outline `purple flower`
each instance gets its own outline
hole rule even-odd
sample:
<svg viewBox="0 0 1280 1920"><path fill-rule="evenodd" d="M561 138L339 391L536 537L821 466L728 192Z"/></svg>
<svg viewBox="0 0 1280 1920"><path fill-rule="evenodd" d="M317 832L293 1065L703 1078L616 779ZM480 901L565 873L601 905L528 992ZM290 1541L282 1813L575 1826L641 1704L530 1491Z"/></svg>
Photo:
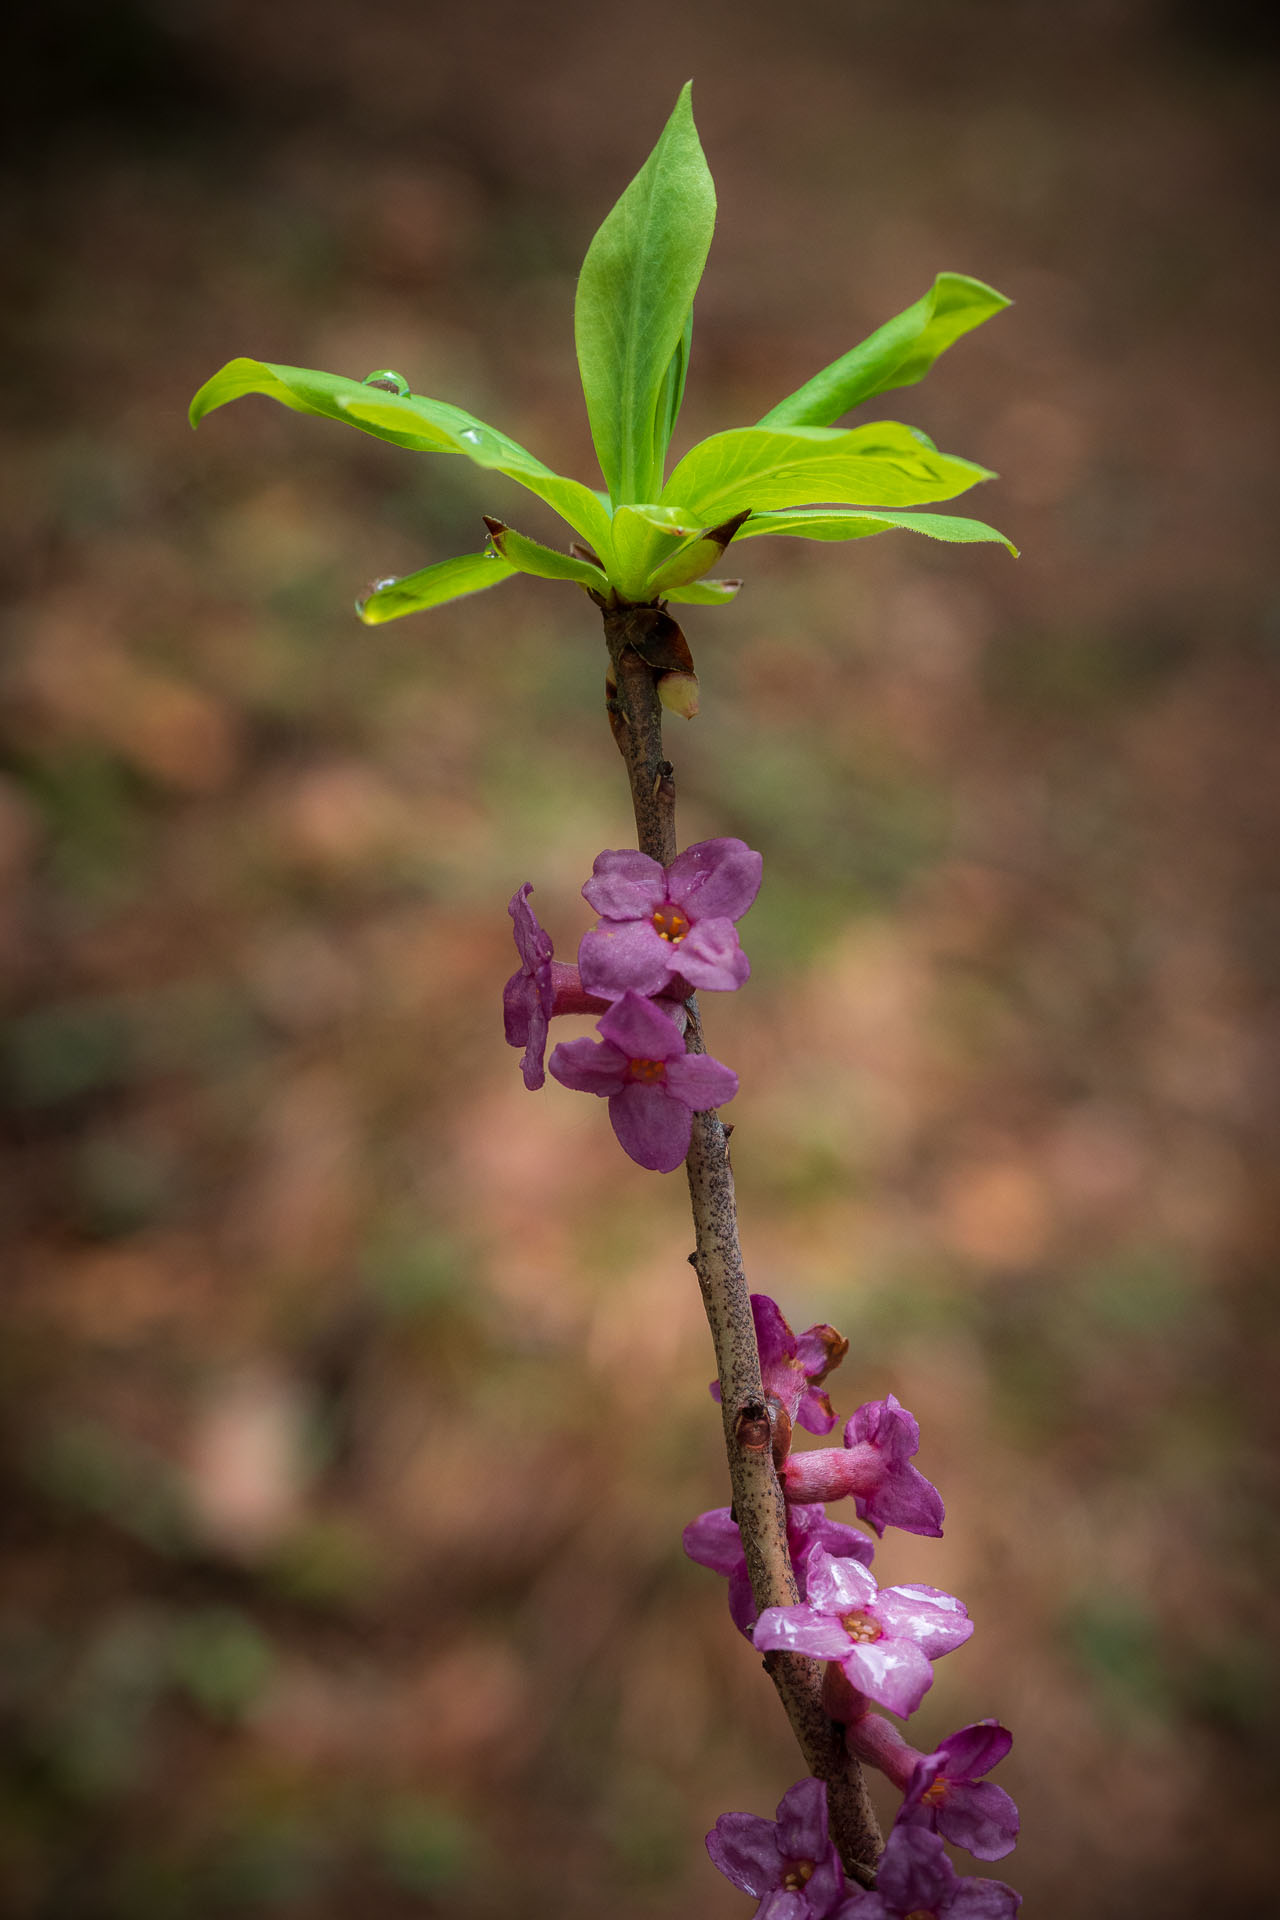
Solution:
<svg viewBox="0 0 1280 1920"><path fill-rule="evenodd" d="M637 992L627 990L598 1023L600 1042L585 1039L556 1045L549 1063L550 1073L565 1086L608 1098L611 1124L626 1153L649 1170L672 1171L680 1165L689 1150L693 1113L709 1110L735 1097L739 1080L732 1071L708 1055L687 1055L675 1023Z"/></svg>
<svg viewBox="0 0 1280 1920"><path fill-rule="evenodd" d="M777 1823L739 1811L720 1816L705 1842L713 1863L733 1884L759 1899L753 1920L826 1920L845 1896L846 1887L837 1851L829 1839L825 1788L819 1780L808 1777L789 1789L777 1807Z"/></svg>
<svg viewBox="0 0 1280 1920"><path fill-rule="evenodd" d="M843 1449L819 1449L788 1457L782 1472L787 1501L803 1503L853 1496L858 1515L882 1535L886 1524L921 1535L940 1536L945 1509L937 1490L910 1462L919 1444L919 1426L891 1393L884 1401L864 1404L846 1424Z"/></svg>
<svg viewBox="0 0 1280 1920"><path fill-rule="evenodd" d="M692 1560L729 1579L729 1611L736 1627L749 1637L757 1616L739 1530L728 1507L701 1514L683 1530L683 1549ZM787 1508L787 1528L790 1553L801 1599L806 1596L808 1563L814 1548L821 1547L834 1558L851 1557L868 1566L874 1554L874 1544L859 1530L829 1519L820 1507Z"/></svg>
<svg viewBox="0 0 1280 1920"><path fill-rule="evenodd" d="M765 1393L774 1395L786 1410L791 1422L797 1421L811 1433L821 1436L831 1431L836 1419L828 1396L820 1384L840 1363L848 1350L848 1341L827 1323L812 1326L797 1338L774 1301L768 1295L752 1294L751 1301ZM720 1400L719 1381L710 1383L712 1398Z"/></svg>
<svg viewBox="0 0 1280 1920"><path fill-rule="evenodd" d="M857 1892L840 1907L836 1920L930 1920L1012 1920L1021 1904L1021 1896L1005 1884L987 1879L959 1877L947 1856L942 1840L928 1831L898 1825L893 1829L878 1865L875 1892Z"/></svg>
<svg viewBox="0 0 1280 1920"><path fill-rule="evenodd" d="M983 1860L998 1860L1013 1849L1020 1825L1016 1804L1002 1788L980 1778L1003 1759L1012 1745L1012 1734L990 1718L966 1727L942 1740L933 1754L919 1758L911 1773L897 1820L899 1826L926 1827Z"/></svg>
<svg viewBox="0 0 1280 1920"><path fill-rule="evenodd" d="M544 1084L543 1062L549 1019L559 1014L603 1011L610 1002L588 993L582 988L578 968L554 962L552 940L541 926L527 900L533 885L525 882L507 904L521 966L506 983L503 994L505 1035L508 1045L524 1048L521 1064L526 1088L534 1091Z"/></svg>
<svg viewBox="0 0 1280 1920"><path fill-rule="evenodd" d="M650 857L634 850L603 851L594 862L593 877L583 888L584 896L601 917L598 928L584 936L578 952L582 978L589 990L610 998L629 990L651 997L678 982L686 983L682 998L692 989L734 990L749 977L749 964L740 947L734 923L751 907L760 886L762 857L736 838L719 838L691 845L665 869Z"/></svg>
<svg viewBox="0 0 1280 1920"><path fill-rule="evenodd" d="M932 1683L931 1661L961 1645L972 1633L972 1623L962 1602L939 1590L917 1584L879 1589L872 1573L852 1558L835 1559L819 1546L809 1554L806 1597L804 1604L764 1609L752 1635L756 1649L795 1651L838 1662L854 1690L903 1716L913 1713Z"/></svg>

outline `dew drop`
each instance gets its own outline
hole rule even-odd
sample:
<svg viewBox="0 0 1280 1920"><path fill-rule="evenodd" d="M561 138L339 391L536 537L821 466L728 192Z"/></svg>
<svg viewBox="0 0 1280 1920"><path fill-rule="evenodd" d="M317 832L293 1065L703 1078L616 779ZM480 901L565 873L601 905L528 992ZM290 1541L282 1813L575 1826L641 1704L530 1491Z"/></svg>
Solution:
<svg viewBox="0 0 1280 1920"><path fill-rule="evenodd" d="M376 388L400 396L407 396L410 392L409 382L403 375L392 369L382 369L372 372L366 376L362 384L366 386Z"/></svg>
<svg viewBox="0 0 1280 1920"><path fill-rule="evenodd" d="M460 431L459 437L470 444L478 446L482 443L482 434L477 428L468 428Z"/></svg>

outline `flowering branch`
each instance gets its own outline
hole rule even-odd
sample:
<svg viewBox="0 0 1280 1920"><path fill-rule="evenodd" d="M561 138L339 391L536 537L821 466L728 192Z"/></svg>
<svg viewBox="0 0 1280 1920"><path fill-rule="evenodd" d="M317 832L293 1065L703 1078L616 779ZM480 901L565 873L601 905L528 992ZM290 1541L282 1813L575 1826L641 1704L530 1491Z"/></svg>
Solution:
<svg viewBox="0 0 1280 1920"><path fill-rule="evenodd" d="M618 1144L642 1169L688 1173L696 1242L692 1255L715 1348L733 1507L701 1515L684 1530L686 1552L728 1579L731 1618L763 1656L811 1773L782 1796L774 1823L743 1812L722 1815L706 1842L715 1866L759 1903L753 1920L918 1920L921 1915L1011 1920L1020 1897L1003 1883L955 1875L944 1842L996 1860L1014 1846L1019 1816L1007 1794L984 1778L1008 1750L1010 1735L992 1719L959 1730L927 1755L910 1746L871 1704L908 1717L932 1685L932 1663L966 1641L973 1628L962 1602L932 1586L880 1586L868 1569L876 1548L866 1533L827 1517L824 1503L848 1497L865 1525L937 1537L944 1517L941 1495L913 1464L920 1430L893 1394L857 1408L836 1445L791 1455L793 1422L821 1437L837 1424L824 1384L848 1343L825 1322L794 1335L777 1303L746 1291L726 1130L717 1113L739 1091L737 1074L705 1051L696 993L738 989L751 973L735 928L760 888L762 854L729 837L677 849L674 772L663 751L662 707L691 719L699 703L695 666L670 604L725 605L742 582L709 577L730 544L766 535L840 542L900 530L954 543L1010 542L980 521L919 510L993 476L982 467L939 451L926 434L894 420L837 425L859 403L916 382L957 339L1009 303L993 289L964 275L941 273L925 296L772 407L755 425L714 433L665 470L688 363L693 299L711 240L716 200L685 88L655 148L593 239L577 283L574 336L604 492L557 473L501 431L382 368L361 380L247 359L231 361L192 400L191 420L251 392L423 453L453 453L525 487L579 535L566 554L486 514L487 547L373 584L356 606L366 624L392 619L495 587L519 572L584 589L602 612L608 653L607 714L630 780L638 848L602 851L582 894L600 917L571 966L558 961L522 884L509 904L519 965L503 991L504 1029L531 1092L552 1079L604 1099ZM860 1768L878 1768L905 1796L884 1852ZM599 1012L598 1038L560 1042L545 1059L552 1018Z"/></svg>
<svg viewBox="0 0 1280 1920"><path fill-rule="evenodd" d="M686 1162L696 1240L691 1262L697 1274L715 1350L733 1502L756 1610L796 1604L799 1592L787 1541L787 1508L774 1459L774 1421L762 1382L760 1357L740 1245L734 1184L725 1125L714 1110L692 1115L692 1135ZM656 647L671 648L676 622L661 607L608 606L601 601L610 665L607 704L611 727L626 767L633 800L639 850L665 867L677 856L674 769L663 753L660 675L667 669ZM821 1663L801 1654L775 1650L764 1660L811 1773L826 1783L831 1834L848 1874L868 1885L883 1842L858 1761L846 1745L844 1727L823 1708ZM700 1055L705 1049L695 995L686 1004L685 1051ZM784 1458L789 1433L776 1451Z"/></svg>

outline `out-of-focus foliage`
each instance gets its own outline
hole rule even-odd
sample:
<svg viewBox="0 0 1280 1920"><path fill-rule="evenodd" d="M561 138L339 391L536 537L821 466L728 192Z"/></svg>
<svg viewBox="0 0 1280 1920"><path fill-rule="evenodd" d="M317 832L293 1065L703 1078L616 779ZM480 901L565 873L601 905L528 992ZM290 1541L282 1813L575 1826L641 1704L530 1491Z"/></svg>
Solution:
<svg viewBox="0 0 1280 1920"><path fill-rule="evenodd" d="M920 1711L925 1738L994 1711L1018 1736L1000 1778L1022 1803L1025 1836L1006 1873L1047 1920L1181 1919L1270 1889L1275 1580L1263 1563L1276 1362L1271 1290L1277 664L1271 513L1267 48L1181 7L932 10L929 26L870 0L812 11L659 5L627 39L624 88L597 9L452 11L376 0L358 10L62 4L32 15L6 122L18 184L6 199L8 613L0 813L6 1129L0 1905L27 1920L399 1920L410 1915L733 1916L743 1904L702 1859L701 1834L729 1806L769 1813L797 1771L784 1724L714 1580L679 1555L682 1524L726 1495L682 1186L627 1166L593 1103L523 1089L498 1008L512 953L505 900L527 878L564 954L591 919L577 892L600 846L626 844L630 810L601 709L602 645L590 606L522 580L409 623L361 628L349 607L367 581L478 547L515 487L251 402L189 436L184 403L210 367L244 349L348 370L392 366L512 430L567 473L591 470L568 332L583 245L690 72L723 204L674 454L787 392L957 261L1016 300L912 391L912 419L1001 473L1001 520L1024 553L869 539L848 550L762 541L735 607L689 618L706 715L675 734L684 838L736 833L766 853L747 991L708 1005L712 1050L742 1074L734 1140L750 1274L801 1325L828 1318L853 1338L836 1405L896 1391L923 1423L922 1465L948 1500L944 1541L886 1540L878 1571L961 1592L979 1625Z"/></svg>

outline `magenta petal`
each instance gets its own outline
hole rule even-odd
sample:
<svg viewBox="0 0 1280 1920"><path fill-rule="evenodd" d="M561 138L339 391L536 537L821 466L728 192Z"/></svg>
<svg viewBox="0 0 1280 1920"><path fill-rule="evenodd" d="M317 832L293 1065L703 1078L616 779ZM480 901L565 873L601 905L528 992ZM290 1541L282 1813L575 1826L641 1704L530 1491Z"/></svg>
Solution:
<svg viewBox="0 0 1280 1920"><path fill-rule="evenodd" d="M758 894L762 872L762 856L737 838L726 837L696 843L677 856L666 875L668 898L698 920L724 917L735 921L745 914Z"/></svg>
<svg viewBox="0 0 1280 1920"><path fill-rule="evenodd" d="M614 1131L622 1147L639 1165L653 1171L670 1172L679 1167L688 1153L692 1128L690 1110L661 1085L632 1082L609 1098L609 1115Z"/></svg>
<svg viewBox="0 0 1280 1920"><path fill-rule="evenodd" d="M667 1084L673 1097L694 1112L703 1112L727 1103L735 1097L739 1087L738 1075L710 1056L704 1055L684 1055L670 1060L667 1069Z"/></svg>
<svg viewBox="0 0 1280 1920"><path fill-rule="evenodd" d="M881 1589L876 1604L876 1615L894 1639L900 1637L917 1644L929 1659L936 1659L958 1647L971 1637L975 1625L961 1601L939 1590L921 1586L896 1586Z"/></svg>
<svg viewBox="0 0 1280 1920"><path fill-rule="evenodd" d="M767 1608L762 1611L753 1634L754 1645L761 1650L777 1649L805 1653L822 1659L843 1659L850 1647L849 1636L837 1620L807 1604Z"/></svg>
<svg viewBox="0 0 1280 1920"><path fill-rule="evenodd" d="M672 1020L633 990L628 990L598 1022L598 1030L604 1040L613 1044L627 1059L666 1060L685 1057L683 1039Z"/></svg>
<svg viewBox="0 0 1280 1920"><path fill-rule="evenodd" d="M745 1559L739 1527L732 1516L731 1508L726 1507L703 1513L685 1527L682 1536L683 1550L689 1558L723 1576L730 1576Z"/></svg>
<svg viewBox="0 0 1280 1920"><path fill-rule="evenodd" d="M698 922L677 947L667 947L681 975L692 987L712 991L733 991L742 985L750 975L749 962L739 943L737 932L732 922L724 917Z"/></svg>
<svg viewBox="0 0 1280 1920"><path fill-rule="evenodd" d="M523 1047L528 1045L532 1013L538 1006L538 998L535 984L530 974L521 968L508 979L503 988L504 1034L508 1046Z"/></svg>
<svg viewBox="0 0 1280 1920"><path fill-rule="evenodd" d="M805 1555L820 1547L834 1559L852 1558L869 1567L876 1553L874 1543L857 1528L829 1519L820 1507L798 1507L788 1513L789 1534L793 1518L813 1515L813 1520L809 1528Z"/></svg>
<svg viewBox="0 0 1280 1920"><path fill-rule="evenodd" d="M924 1829L894 1827L877 1867L877 1888L892 1910L905 1914L917 1908L932 1911L946 1910L958 1879L941 1840Z"/></svg>
<svg viewBox="0 0 1280 1920"><path fill-rule="evenodd" d="M814 1436L821 1437L831 1432L836 1423L836 1415L827 1392L823 1389L810 1386L802 1396L796 1416L798 1423Z"/></svg>
<svg viewBox="0 0 1280 1920"><path fill-rule="evenodd" d="M611 1044L585 1038L557 1044L548 1063L549 1071L564 1086L603 1097L615 1095L626 1083L627 1057Z"/></svg>
<svg viewBox="0 0 1280 1920"><path fill-rule="evenodd" d="M667 898L664 870L658 862L635 849L602 852L594 861L592 878L582 889L583 896L599 915L610 919L623 920L650 916Z"/></svg>
<svg viewBox="0 0 1280 1920"><path fill-rule="evenodd" d="M579 967L584 986L592 993L615 1000L629 989L647 997L657 994L672 979L674 948L657 934L649 918L607 923L583 936L579 946Z"/></svg>
<svg viewBox="0 0 1280 1920"><path fill-rule="evenodd" d="M858 1560L850 1558L834 1558L821 1547L816 1547L810 1555L807 1577L807 1592L810 1605L832 1615L840 1615L855 1609L867 1609L877 1604L878 1590L875 1578Z"/></svg>
<svg viewBox="0 0 1280 1920"><path fill-rule="evenodd" d="M1003 1883L983 1878L967 1878L959 1879L947 1913L950 1920L1011 1920L1021 1906L1021 1895Z"/></svg>
<svg viewBox="0 0 1280 1920"><path fill-rule="evenodd" d="M987 1781L956 1782L945 1794L936 1810L935 1826L945 1839L964 1848L980 1860L997 1860L1007 1855L1015 1846L1020 1824L1018 1809L1010 1796L995 1783Z"/></svg>
<svg viewBox="0 0 1280 1920"><path fill-rule="evenodd" d="M852 1643L847 1638L841 1664L850 1684L869 1698L903 1716L913 1713L932 1684L933 1674L929 1659L918 1647L906 1641L888 1638L873 1642Z"/></svg>
<svg viewBox="0 0 1280 1920"><path fill-rule="evenodd" d="M777 1843L777 1829L774 1822L741 1811L721 1815L705 1841L707 1851L720 1872L742 1890L759 1898L780 1884L784 1867Z"/></svg>
<svg viewBox="0 0 1280 1920"><path fill-rule="evenodd" d="M944 1776L953 1779L975 1779L988 1772L1007 1756L1013 1743L1011 1733L996 1720L988 1718L965 1727L939 1741L936 1751L942 1758Z"/></svg>
<svg viewBox="0 0 1280 1920"><path fill-rule="evenodd" d="M826 1790L822 1782L811 1776L798 1782L786 1792L776 1810L779 1849L787 1859L819 1860L829 1846Z"/></svg>
<svg viewBox="0 0 1280 1920"><path fill-rule="evenodd" d="M796 1351L796 1338L773 1298L762 1293L750 1295L750 1301L762 1369L766 1371L792 1358Z"/></svg>

